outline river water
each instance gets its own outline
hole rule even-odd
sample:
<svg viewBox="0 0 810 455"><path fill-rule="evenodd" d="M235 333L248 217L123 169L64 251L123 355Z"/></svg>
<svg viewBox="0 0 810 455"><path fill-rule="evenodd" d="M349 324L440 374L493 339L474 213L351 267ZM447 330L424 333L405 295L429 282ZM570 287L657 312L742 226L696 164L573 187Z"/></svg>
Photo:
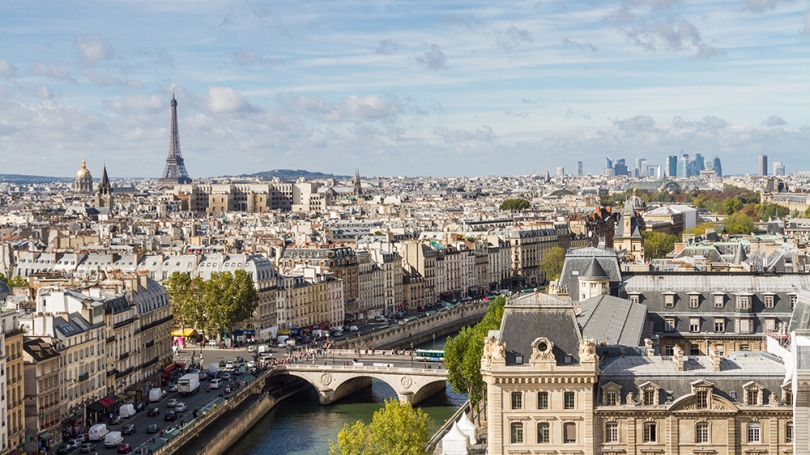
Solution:
<svg viewBox="0 0 810 455"><path fill-rule="evenodd" d="M322 406L318 403L317 394L314 390L304 391L281 402L262 419L237 443L228 452L243 455L328 455L329 440L336 440L337 434L346 423L353 424L357 419L369 423L374 412L382 407L385 399L397 397L394 391L382 381L374 380L370 388L364 389L331 405ZM431 433L438 429L466 400L466 396L452 392L448 384L444 393L436 394L417 404L432 418L430 429ZM436 349L442 349L446 340L436 339ZM420 346L424 348L433 348L433 341Z"/></svg>

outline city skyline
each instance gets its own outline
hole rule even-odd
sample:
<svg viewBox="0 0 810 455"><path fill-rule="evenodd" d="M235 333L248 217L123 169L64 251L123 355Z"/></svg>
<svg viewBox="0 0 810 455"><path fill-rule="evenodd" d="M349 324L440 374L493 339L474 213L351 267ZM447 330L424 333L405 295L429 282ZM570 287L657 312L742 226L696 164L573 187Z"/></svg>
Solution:
<svg viewBox="0 0 810 455"><path fill-rule="evenodd" d="M484 2L396 3L361 4L316 2L305 4L207 2L203 5L142 1L90 9L73 2L49 2L32 5L17 1L0 4L0 148L6 158L3 173L70 177L85 158L96 175L104 162L114 177L161 177L170 140L170 99L176 95L184 155L191 178L248 173L273 169L303 169L349 175L358 167L367 175L441 176L542 173L562 168L594 175L604 172L604 155L666 166L667 157L682 153L722 157L725 174L756 174L759 154L785 165L788 173L810 168L805 156L810 131L806 106L810 84L802 75L809 71L810 11L806 3L752 0L740 2L681 2L666 0L637 0L606 3L554 2L493 7Z"/></svg>

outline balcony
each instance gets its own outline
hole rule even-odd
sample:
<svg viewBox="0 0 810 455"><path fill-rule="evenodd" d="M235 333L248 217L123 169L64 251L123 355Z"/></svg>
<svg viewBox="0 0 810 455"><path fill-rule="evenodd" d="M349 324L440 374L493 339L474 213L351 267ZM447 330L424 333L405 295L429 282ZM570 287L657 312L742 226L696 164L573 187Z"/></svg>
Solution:
<svg viewBox="0 0 810 455"><path fill-rule="evenodd" d="M83 373L85 374L80 374L78 377L78 381L80 382L85 381L89 379L89 373Z"/></svg>
<svg viewBox="0 0 810 455"><path fill-rule="evenodd" d="M170 322L174 319L171 315L161 319L145 325L140 328L141 332L145 331L158 326L165 323Z"/></svg>
<svg viewBox="0 0 810 455"><path fill-rule="evenodd" d="M116 341L116 336L112 335L114 336L111 336L106 339L106 343L112 343Z"/></svg>
<svg viewBox="0 0 810 455"><path fill-rule="evenodd" d="M147 348L154 346L155 344L154 340L149 340L145 345L146 349Z"/></svg>
<svg viewBox="0 0 810 455"><path fill-rule="evenodd" d="M118 372L118 370L116 369L111 370L107 371L106 376L108 377L116 375Z"/></svg>
<svg viewBox="0 0 810 455"><path fill-rule="evenodd" d="M123 360L129 357L129 352L124 352L119 356L119 360Z"/></svg>
<svg viewBox="0 0 810 455"><path fill-rule="evenodd" d="M135 322L136 318L132 317L122 321L114 324L114 329L117 329L125 326L134 322Z"/></svg>

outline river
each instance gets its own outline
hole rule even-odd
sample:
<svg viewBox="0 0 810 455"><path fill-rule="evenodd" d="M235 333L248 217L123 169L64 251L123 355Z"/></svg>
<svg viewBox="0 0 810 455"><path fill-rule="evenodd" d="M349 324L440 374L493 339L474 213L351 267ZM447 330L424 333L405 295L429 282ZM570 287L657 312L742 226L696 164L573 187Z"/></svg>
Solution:
<svg viewBox="0 0 810 455"><path fill-rule="evenodd" d="M397 397L394 391L382 381L374 380L371 387L360 391L333 404L324 407L318 403L317 394L314 390L304 391L283 401L263 418L238 442L229 449L229 453L245 455L328 455L329 440L336 440L337 434L345 424L360 420L369 423L373 413L382 406L385 399ZM432 418L430 429L431 433L444 423L466 400L466 396L452 392L448 384L444 393L436 394L417 404ZM436 349L442 349L446 340L436 339ZM424 348L433 348L433 341L420 346Z"/></svg>

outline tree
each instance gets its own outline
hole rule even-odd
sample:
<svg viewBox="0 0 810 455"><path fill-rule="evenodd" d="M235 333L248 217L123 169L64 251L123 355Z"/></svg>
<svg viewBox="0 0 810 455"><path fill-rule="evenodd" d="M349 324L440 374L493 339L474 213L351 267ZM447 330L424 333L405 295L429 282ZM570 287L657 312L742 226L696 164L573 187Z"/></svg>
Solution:
<svg viewBox="0 0 810 455"><path fill-rule="evenodd" d="M520 198L509 198L511 199L506 199L500 204L499 210L505 211L509 211L513 210L515 211L519 211L527 209L531 207L531 203L527 200Z"/></svg>
<svg viewBox="0 0 810 455"><path fill-rule="evenodd" d="M566 252L562 247L556 246L546 252L541 262L540 267L544 272L547 281L554 281L560 278L564 263Z"/></svg>
<svg viewBox="0 0 810 455"><path fill-rule="evenodd" d="M710 229L715 229L717 224L706 222L703 223L700 223L693 227L682 232L684 234L703 235Z"/></svg>
<svg viewBox="0 0 810 455"><path fill-rule="evenodd" d="M742 200L738 197L733 197L724 200L722 204L722 209L725 214L730 215L734 214L736 212L741 210L743 206Z"/></svg>
<svg viewBox="0 0 810 455"><path fill-rule="evenodd" d="M395 398L384 401L386 406L375 412L369 425L365 425L362 421L357 421L353 424L346 424L337 436L337 442L330 440L329 455L387 455L391 454L414 455L427 455L426 447L430 436L428 429L429 417L422 409L415 409L408 403L401 403Z"/></svg>
<svg viewBox="0 0 810 455"><path fill-rule="evenodd" d="M465 393L474 407L486 394L486 385L480 373L481 361L485 340L489 330L495 330L499 329L506 301L505 297L499 296L490 303L488 310L481 322L472 327L464 327L456 337L448 340L444 350L444 361L448 374L448 380L453 390L459 393Z"/></svg>
<svg viewBox="0 0 810 455"><path fill-rule="evenodd" d="M21 287L28 287L29 283L25 278L18 276L9 278L5 277L1 272L0 274L0 280L6 283L10 288Z"/></svg>
<svg viewBox="0 0 810 455"><path fill-rule="evenodd" d="M205 325L206 315L203 296L205 283L202 277L190 278L188 274L177 272L173 272L167 281L165 286L169 299L170 306L173 317L183 330L188 327L199 329L203 329Z"/></svg>
<svg viewBox="0 0 810 455"><path fill-rule="evenodd" d="M762 221L768 221L774 219L786 218L790 211L789 208L783 206L778 204L768 203L764 203L760 205L759 218Z"/></svg>
<svg viewBox="0 0 810 455"><path fill-rule="evenodd" d="M646 258L651 259L665 258L667 254L673 251L676 242L681 241L678 236L661 232L646 231L643 233L644 239L644 250Z"/></svg>
<svg viewBox="0 0 810 455"><path fill-rule="evenodd" d="M724 232L728 234L750 234L754 229L754 224L752 219L744 213L736 213L726 218L723 222Z"/></svg>

